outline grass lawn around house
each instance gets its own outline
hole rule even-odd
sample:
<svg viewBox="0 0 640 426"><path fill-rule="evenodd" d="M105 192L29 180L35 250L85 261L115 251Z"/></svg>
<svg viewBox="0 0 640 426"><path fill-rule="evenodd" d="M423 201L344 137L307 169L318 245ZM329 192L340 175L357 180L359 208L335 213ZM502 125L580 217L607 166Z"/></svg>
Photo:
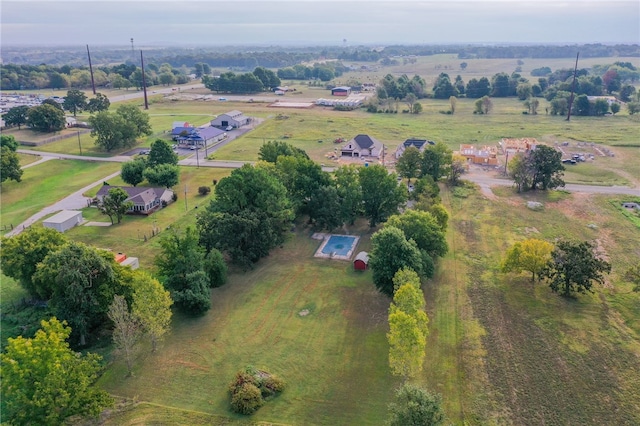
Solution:
<svg viewBox="0 0 640 426"><path fill-rule="evenodd" d="M11 225L17 225L42 209L62 199L89 184L119 170L121 164L115 163L100 163L75 160L51 160L24 170L21 182L7 181L2 184L2 202L0 206L0 224L4 227Z"/></svg>
<svg viewBox="0 0 640 426"><path fill-rule="evenodd" d="M180 183L173 188L178 197L177 201L158 211L148 216L140 215L125 215L120 223L108 227L80 226L67 231L67 235L73 239L97 247L125 253L129 256L139 258L141 268L154 270L153 262L159 248L159 237L170 228L182 229L190 225L195 225L195 216L199 209L204 209L210 201L214 191L213 180L219 181L230 173L232 169L212 168L180 167ZM105 222L110 222L109 217L100 213L95 207L83 208L83 215L86 220ZM200 196L197 189L201 186L211 186L212 192L206 196ZM108 181L111 186L127 186L119 176ZM85 193L86 196L93 197L100 188L100 184ZM137 186L150 186L146 181ZM186 189L186 204L185 201L185 187Z"/></svg>
<svg viewBox="0 0 640 426"><path fill-rule="evenodd" d="M27 154L17 153L21 167L23 167L27 165L37 161L43 158L37 155Z"/></svg>

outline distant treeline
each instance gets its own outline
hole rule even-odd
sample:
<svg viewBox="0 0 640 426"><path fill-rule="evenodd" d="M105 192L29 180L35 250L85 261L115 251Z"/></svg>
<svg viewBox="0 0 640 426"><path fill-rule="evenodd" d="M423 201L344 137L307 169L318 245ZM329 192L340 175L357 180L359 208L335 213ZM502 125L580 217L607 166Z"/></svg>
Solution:
<svg viewBox="0 0 640 426"><path fill-rule="evenodd" d="M617 56L640 57L640 44L618 44L614 45L594 44L573 45L516 45L512 46L464 45L395 45L373 48L369 46L314 46L306 47L224 46L191 48L183 47L143 48L145 58L156 63L167 63L175 67L192 67L197 63L206 63L213 67L253 69L258 66L269 68L282 68L305 62L327 59L374 62L395 56L428 56L438 54L457 54L460 59L483 58L565 58L574 57L579 50L581 57L613 57ZM77 67L87 65L86 46L46 48L18 47L4 46L1 53L2 63L32 65L46 64L56 66L68 65ZM140 63L140 49L117 49L99 46L91 48L92 62L96 65L124 63Z"/></svg>
<svg viewBox="0 0 640 426"><path fill-rule="evenodd" d="M460 59L485 58L485 59L506 58L566 58L575 57L579 51L581 58L598 57L614 57L619 56L640 57L640 45L636 44L631 45L621 44L615 45L593 44L586 44L582 45L570 45L502 46L461 45L455 46L451 45L431 46L388 46L382 51L385 56L411 55L426 56L437 54L457 54Z"/></svg>

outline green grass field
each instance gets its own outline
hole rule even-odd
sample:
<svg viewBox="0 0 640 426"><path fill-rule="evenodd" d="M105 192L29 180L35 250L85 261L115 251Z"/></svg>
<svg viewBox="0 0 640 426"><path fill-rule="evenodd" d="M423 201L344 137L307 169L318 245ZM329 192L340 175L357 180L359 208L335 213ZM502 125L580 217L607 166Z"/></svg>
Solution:
<svg viewBox="0 0 640 426"><path fill-rule="evenodd" d="M2 202L0 208L0 224L4 227L17 225L45 207L50 205L91 183L120 169L119 163L98 163L73 160L51 160L24 170L21 182L7 181L2 184Z"/></svg>
<svg viewBox="0 0 640 426"><path fill-rule="evenodd" d="M457 198L444 189L442 199L451 216L448 233L449 253L439 261L436 276L423 285L430 322L424 372L414 381L441 394L451 424L640 424L640 300L621 276L638 259L639 221L619 209L620 197L588 196L563 192L515 194L511 188L495 188L496 200L489 200L473 189L467 198ZM299 224L288 241L246 273L232 269L227 285L212 291L212 309L201 318L175 315L171 332L155 355L146 346L136 362L134 377L127 378L124 363L103 349L109 365L99 384L113 394L136 403L103 415L102 424L253 424L376 425L384 423L393 391L402 380L389 375L386 334L389 299L375 291L370 272L355 273L348 262L314 259L319 242L309 238L311 231ZM281 139L303 149L316 161L332 165L326 156L336 148L332 139L366 133L384 142L391 157L397 145L411 136L443 141L455 150L462 143L495 144L503 137L534 137L543 142L592 142L609 148L616 155L566 168L566 182L614 185L637 184L640 173L640 117L623 114L600 118L573 117L571 121L543 114L546 101L541 100L540 115L523 115L522 103L514 99L494 99L494 110L486 117L472 114L474 100L459 99L455 116L440 113L449 109L449 101L423 100L424 112L418 115L271 108L263 103L174 101L155 96L149 110L154 134L138 144L146 146L179 119L202 125L210 116L236 109L265 121L214 154L214 159L255 160L262 142ZM503 253L513 242L532 237L554 240L561 237L594 240L614 266L605 286L596 286L595 292L570 301L552 293L544 283L531 284L527 275L503 275L497 271ZM70 238L140 258L141 268L152 271L159 245L151 230L193 225L198 211L211 199L197 195L197 187L226 176L231 170L182 167L177 202L148 217L125 217L122 224L106 227L77 227L66 233ZM50 161L25 170L22 183L2 183L1 224L14 223L79 188L118 169L119 165L69 161ZM248 419L231 413L227 388L236 371L250 365L276 373L287 382L287 389ZM380 72L435 77L440 71L469 78L515 69L517 60L471 60L463 73L455 56L438 55ZM570 68L573 61L524 59L523 76L535 67ZM19 286L2 276L2 303L22 297ZM77 138L47 145L44 151L77 153ZM371 231L362 223L351 231L363 235L358 249L369 249ZM109 221L107 217L88 207L83 213L88 220ZM528 200L544 202L544 211L535 212L525 208ZM581 66L613 62L613 58L595 58L582 61ZM81 138L83 152L91 152L92 139L87 134ZM300 88L305 94L326 98L325 90ZM375 73L361 73L365 78L380 79ZM638 58L615 58L636 63ZM304 309L311 311L306 317L298 314ZM109 183L122 184L118 177Z"/></svg>
<svg viewBox="0 0 640 426"><path fill-rule="evenodd" d="M268 259L246 274L232 274L227 285L213 291L211 312L201 318L177 317L171 334L157 355L145 354L136 369L134 378L124 379L122 365L115 363L100 381L110 392L163 405L236 418L228 409L227 386L236 371L248 365L269 370L283 378L287 383L287 389L282 395L265 405L252 419L287 424L376 424L386 414L386 404L399 381L391 377L386 366L385 338L388 298L376 292L371 283L370 273L354 273L349 262L323 260L312 258L319 242L310 238L309 230L301 229L280 249L276 249ZM366 235L360 243L359 249L368 247ZM311 312L305 316L298 315L304 308Z"/></svg>
<svg viewBox="0 0 640 426"><path fill-rule="evenodd" d="M452 215L448 239L451 252L440 262L436 277L423 285L431 325L423 374L415 381L442 394L448 418L454 424L633 424L639 421L637 405L640 376L640 323L637 317L638 295L629 294L630 286L619 278L633 260L640 230L604 197L528 195L524 198L502 188L497 201L491 202L475 193L463 200L445 192L442 197ZM233 272L227 285L212 292L212 310L200 318L175 317L173 331L158 354L143 353L138 361L134 378L125 378L125 367L117 360L99 382L112 393L152 404L132 407L108 420L107 424L135 424L154 415L184 416L189 424L225 424L243 419L229 412L226 386L236 371L248 364L269 370L283 377L289 385L283 394L260 409L250 420L288 424L381 424L386 417L386 406L399 380L389 376L387 364L386 319L389 299L375 292L369 272L357 275L348 263L312 258L319 243L309 238L310 231L298 228L289 241L247 273ZM531 285L528 275L504 275L496 272L502 255L511 243L530 236L552 240L560 236L597 240L614 266L606 287L571 301L557 296L544 284ZM545 212L532 212L524 206L530 198L546 203ZM365 226L359 250L369 245ZM299 317L301 309L310 309L310 316ZM618 410L607 409L613 403Z"/></svg>

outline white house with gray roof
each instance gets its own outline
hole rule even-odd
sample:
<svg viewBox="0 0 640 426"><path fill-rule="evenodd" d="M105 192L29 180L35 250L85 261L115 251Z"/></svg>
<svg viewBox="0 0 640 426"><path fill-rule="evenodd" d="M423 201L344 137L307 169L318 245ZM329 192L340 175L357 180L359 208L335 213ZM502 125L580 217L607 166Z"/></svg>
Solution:
<svg viewBox="0 0 640 426"><path fill-rule="evenodd" d="M380 141L368 135L360 134L347 142L341 147L340 151L342 157L350 157L373 158L379 159L382 155L383 145Z"/></svg>
<svg viewBox="0 0 640 426"><path fill-rule="evenodd" d="M105 196L108 195L109 190L113 188L119 188L125 191L129 196L125 201L134 203L132 207L127 213L136 214L148 215L172 202L174 193L171 189L163 188L139 187L115 186L103 185L98 192L96 197L99 202L103 201Z"/></svg>

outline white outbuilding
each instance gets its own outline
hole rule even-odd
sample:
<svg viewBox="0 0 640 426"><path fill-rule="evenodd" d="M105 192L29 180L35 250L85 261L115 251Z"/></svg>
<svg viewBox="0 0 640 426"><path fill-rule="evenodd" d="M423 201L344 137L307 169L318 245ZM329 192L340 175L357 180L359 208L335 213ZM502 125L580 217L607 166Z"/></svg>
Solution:
<svg viewBox="0 0 640 426"><path fill-rule="evenodd" d="M83 219L82 212L75 210L63 210L51 217L43 221L43 226L49 228L53 228L60 232L64 232L69 229L82 223Z"/></svg>

